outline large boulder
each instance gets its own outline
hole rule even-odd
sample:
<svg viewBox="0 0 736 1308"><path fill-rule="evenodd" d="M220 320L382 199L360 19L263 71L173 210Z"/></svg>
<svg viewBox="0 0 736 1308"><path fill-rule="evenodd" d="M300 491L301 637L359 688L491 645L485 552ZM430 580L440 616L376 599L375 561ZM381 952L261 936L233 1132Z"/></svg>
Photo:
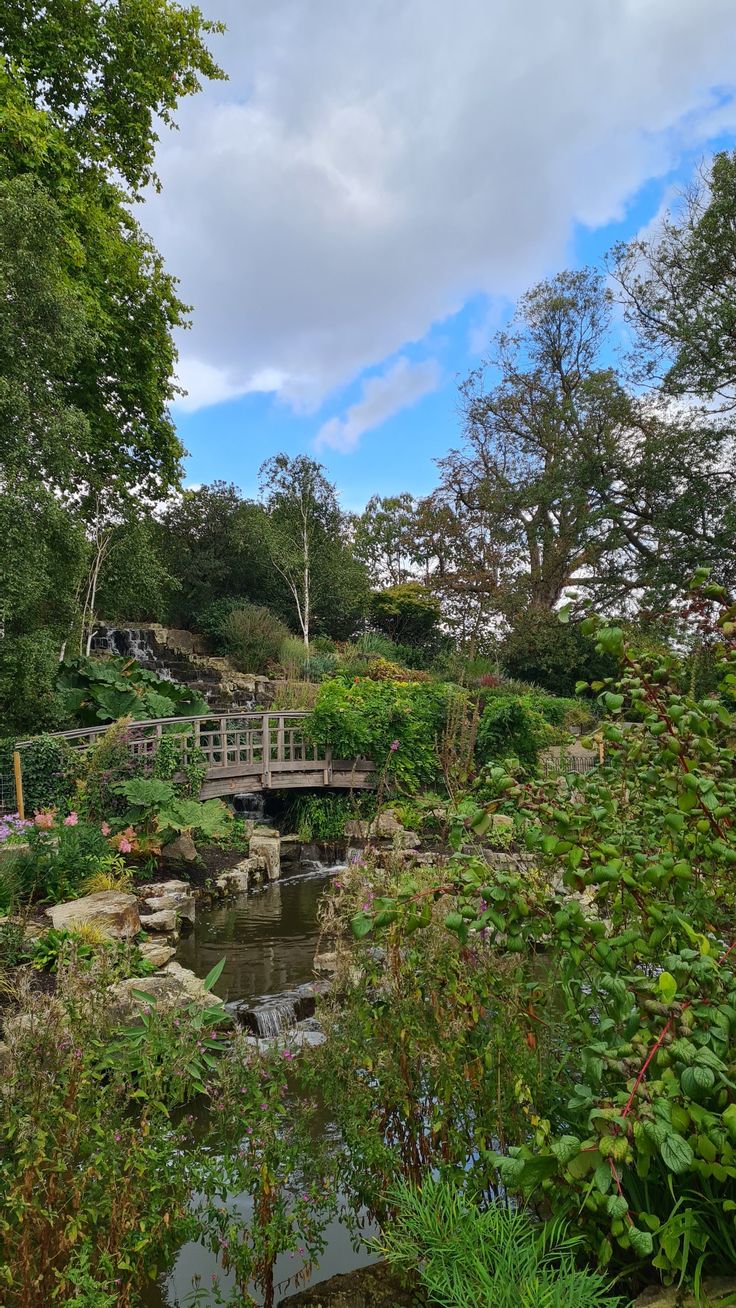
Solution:
<svg viewBox="0 0 736 1308"><path fill-rule="evenodd" d="M199 857L191 833L183 832L173 840L162 847L161 854L162 860L174 863L179 862L197 862Z"/></svg>
<svg viewBox="0 0 736 1308"><path fill-rule="evenodd" d="M135 895L114 891L105 891L88 895L75 900L52 906L46 910L46 914L51 920L53 927L58 930L72 930L83 925L92 925L104 935L119 939L133 938L142 929L138 908L138 901Z"/></svg>
<svg viewBox="0 0 736 1308"><path fill-rule="evenodd" d="M142 929L159 933L174 934L177 930L177 916L174 909L167 909L151 913L140 917L140 925Z"/></svg>
<svg viewBox="0 0 736 1308"><path fill-rule="evenodd" d="M268 879L275 880L280 877L280 836L278 831L268 828L256 828L251 837L249 847L249 853L251 857L259 857L264 858Z"/></svg>

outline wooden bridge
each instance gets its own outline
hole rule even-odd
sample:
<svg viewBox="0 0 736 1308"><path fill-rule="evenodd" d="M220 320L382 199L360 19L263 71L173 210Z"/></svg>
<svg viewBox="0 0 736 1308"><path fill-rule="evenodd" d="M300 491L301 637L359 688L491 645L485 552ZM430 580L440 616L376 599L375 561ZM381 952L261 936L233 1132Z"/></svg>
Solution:
<svg viewBox="0 0 736 1308"><path fill-rule="evenodd" d="M330 748L315 745L307 739L302 728L308 713L295 711L266 712L155 719L131 723L128 732L130 752L137 757L152 758L162 737L174 733L187 737L183 747L183 760L186 765L188 751L200 750L206 761L207 771L200 795L201 799L268 790L317 787L351 789L373 788L374 783L373 764L367 759L335 760ZM108 725L53 734L54 738L67 740L72 748L85 750L109 730ZM35 742L28 740L15 744L22 765L22 752Z"/></svg>

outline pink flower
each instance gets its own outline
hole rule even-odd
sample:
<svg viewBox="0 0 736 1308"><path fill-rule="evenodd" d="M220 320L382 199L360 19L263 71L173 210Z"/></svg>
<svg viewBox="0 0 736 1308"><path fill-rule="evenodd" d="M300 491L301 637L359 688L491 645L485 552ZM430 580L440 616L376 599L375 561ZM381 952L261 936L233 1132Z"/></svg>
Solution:
<svg viewBox="0 0 736 1308"><path fill-rule="evenodd" d="M391 742L390 749L391 752L395 752L400 748L400 743L398 739L395 739Z"/></svg>
<svg viewBox="0 0 736 1308"><path fill-rule="evenodd" d="M111 831L111 827L106 821L101 824L101 831L104 836L108 836Z"/></svg>
<svg viewBox="0 0 736 1308"><path fill-rule="evenodd" d="M76 811L72 811L64 820L64 825L69 826L76 826L78 823L78 815Z"/></svg>
<svg viewBox="0 0 736 1308"><path fill-rule="evenodd" d="M121 853L127 853L131 852L132 848L131 842L124 836L122 836L119 842L118 848Z"/></svg>
<svg viewBox="0 0 736 1308"><path fill-rule="evenodd" d="M34 816L34 822L37 828L41 830L49 830L53 828L55 815L53 811L37 812Z"/></svg>
<svg viewBox="0 0 736 1308"><path fill-rule="evenodd" d="M285 1059L289 1060L293 1059L294 1056L291 1050L287 1049L282 1050L282 1055Z"/></svg>

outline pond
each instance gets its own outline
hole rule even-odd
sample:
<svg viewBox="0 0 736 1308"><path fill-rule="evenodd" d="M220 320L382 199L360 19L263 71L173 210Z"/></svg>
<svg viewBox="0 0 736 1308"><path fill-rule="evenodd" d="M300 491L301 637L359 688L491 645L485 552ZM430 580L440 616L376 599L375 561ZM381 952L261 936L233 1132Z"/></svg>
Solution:
<svg viewBox="0 0 736 1308"><path fill-rule="evenodd" d="M180 941L176 959L203 978L224 956L226 963L215 990L228 1002L257 1004L312 980L313 962L319 941L318 909L323 890L340 868L315 865L245 896L221 903L199 913L194 931ZM182 1248L172 1269L145 1297L145 1308L186 1308L195 1275L201 1279L197 1304L204 1308L222 1301L206 1291L216 1273L224 1290L229 1282L211 1251L193 1242ZM327 1246L318 1267L300 1288L375 1261L365 1250L354 1251L347 1229L336 1219L326 1230ZM289 1281L299 1269L299 1260L286 1256L276 1262L277 1297L289 1295ZM249 1200L232 1195L229 1200L247 1212Z"/></svg>

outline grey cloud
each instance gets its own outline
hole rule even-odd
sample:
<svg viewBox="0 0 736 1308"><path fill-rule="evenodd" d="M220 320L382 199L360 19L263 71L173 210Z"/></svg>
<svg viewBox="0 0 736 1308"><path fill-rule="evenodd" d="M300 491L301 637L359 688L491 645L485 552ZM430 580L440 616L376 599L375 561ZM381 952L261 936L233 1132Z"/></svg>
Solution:
<svg viewBox="0 0 736 1308"><path fill-rule="evenodd" d="M731 84L736 63L736 10L732 0L462 0L366 0L360 5L339 0L204 0L204 11L227 20L229 32L213 46L231 77L184 106L179 133L163 137L158 161L164 192L149 199L144 219L182 283L182 296L194 305L194 329L186 338L180 378L191 385L189 408L253 390L272 391L302 411L315 410L329 392L428 332L476 293L508 297L564 261L572 222L602 224L616 217L644 179L671 167L681 147L729 116L706 88Z"/></svg>

